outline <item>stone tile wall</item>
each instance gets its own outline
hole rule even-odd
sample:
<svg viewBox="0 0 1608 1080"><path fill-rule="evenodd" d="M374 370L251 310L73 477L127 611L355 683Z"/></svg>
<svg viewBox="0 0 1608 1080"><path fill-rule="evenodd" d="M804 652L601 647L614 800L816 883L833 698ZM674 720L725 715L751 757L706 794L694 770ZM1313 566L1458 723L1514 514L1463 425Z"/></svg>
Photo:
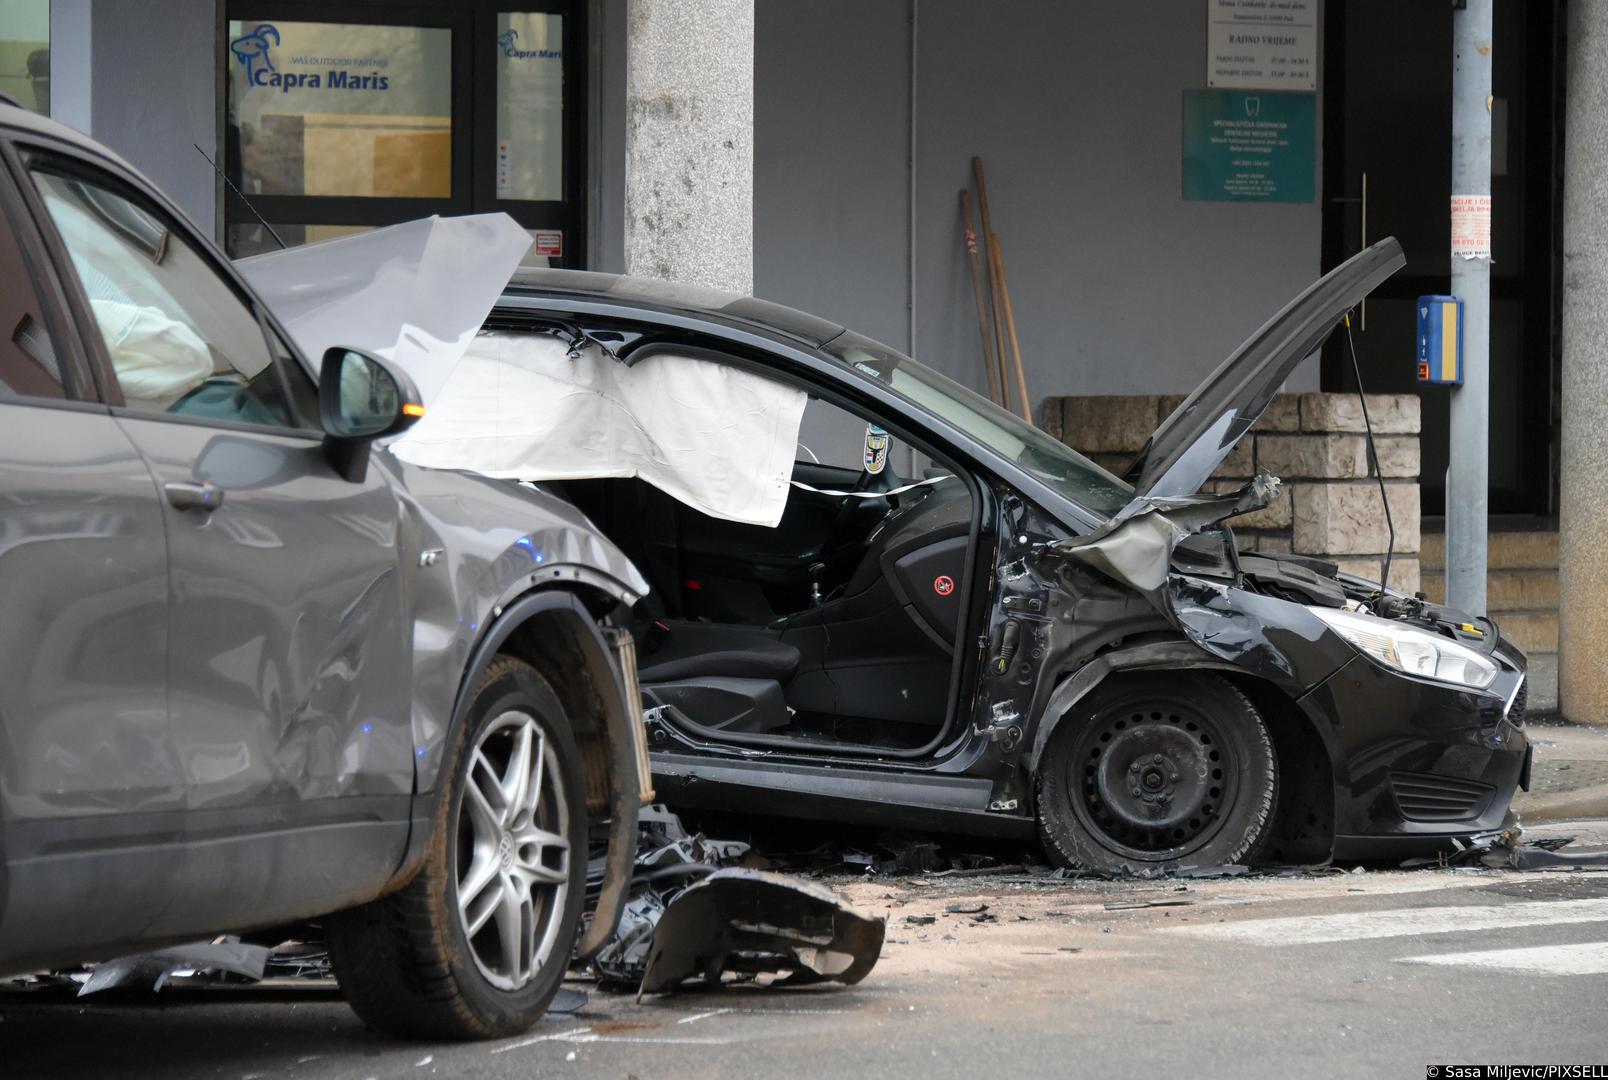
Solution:
<svg viewBox="0 0 1608 1080"><path fill-rule="evenodd" d="M1291 551L1331 559L1345 570L1377 580L1389 539L1376 477L1369 464L1361 405L1355 394L1303 393L1277 395L1256 427L1225 459L1209 485L1212 490L1231 490L1258 473L1272 473L1284 480L1279 499L1268 507L1232 521L1242 551ZM1410 592L1419 589L1420 511L1420 403L1416 394L1369 395L1368 404L1396 532L1390 584ZM1183 401L1181 395L1055 397L1044 400L1043 429L1120 475L1157 425Z"/></svg>

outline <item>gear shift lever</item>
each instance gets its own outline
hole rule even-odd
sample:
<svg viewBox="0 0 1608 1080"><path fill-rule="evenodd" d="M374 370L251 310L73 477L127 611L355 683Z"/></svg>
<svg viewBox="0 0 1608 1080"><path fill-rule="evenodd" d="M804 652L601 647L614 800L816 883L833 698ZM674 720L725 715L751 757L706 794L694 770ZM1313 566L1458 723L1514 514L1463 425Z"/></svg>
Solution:
<svg viewBox="0 0 1608 1080"><path fill-rule="evenodd" d="M826 563L816 562L809 567L811 586L810 602L812 607L820 607L824 601L821 588L821 579L826 567Z"/></svg>

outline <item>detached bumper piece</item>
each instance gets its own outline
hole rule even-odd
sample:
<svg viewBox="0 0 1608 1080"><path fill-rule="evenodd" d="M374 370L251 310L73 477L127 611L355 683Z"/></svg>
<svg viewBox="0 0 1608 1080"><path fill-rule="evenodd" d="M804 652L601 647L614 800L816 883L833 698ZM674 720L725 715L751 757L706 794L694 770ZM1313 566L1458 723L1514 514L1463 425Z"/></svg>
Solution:
<svg viewBox="0 0 1608 1080"><path fill-rule="evenodd" d="M79 997L110 989L122 989L155 992L162 990L174 976L194 976L228 974L253 982L263 979L270 956L269 948L234 940L186 945L121 958L94 966L78 990Z"/></svg>
<svg viewBox="0 0 1608 1080"><path fill-rule="evenodd" d="M1406 869L1432 865L1445 866L1478 866L1496 869L1520 871L1591 870L1608 869L1608 851L1569 852L1561 850L1574 842L1573 836L1554 836L1527 843L1522 840L1522 830L1512 818L1502 830L1480 834L1458 842L1455 855L1406 860L1401 866Z"/></svg>
<svg viewBox="0 0 1608 1080"><path fill-rule="evenodd" d="M701 978L713 986L725 977L756 979L775 975L786 986L832 980L850 984L860 981L876 965L884 938L884 921L856 911L824 887L797 877L737 867L750 852L747 844L688 834L677 816L658 805L643 810L639 819L639 846L629 899L615 933L591 960L591 969L603 984L638 987L639 994L673 991L688 980ZM588 879L602 876L599 864Z"/></svg>
<svg viewBox="0 0 1608 1080"><path fill-rule="evenodd" d="M682 891L664 911L655 932L640 993L657 993L674 989L687 980L700 979L715 987L729 974L742 978L780 975L779 986L831 981L855 985L871 971L879 958L885 934L884 920L860 913L819 884L758 870L728 869L716 872Z"/></svg>

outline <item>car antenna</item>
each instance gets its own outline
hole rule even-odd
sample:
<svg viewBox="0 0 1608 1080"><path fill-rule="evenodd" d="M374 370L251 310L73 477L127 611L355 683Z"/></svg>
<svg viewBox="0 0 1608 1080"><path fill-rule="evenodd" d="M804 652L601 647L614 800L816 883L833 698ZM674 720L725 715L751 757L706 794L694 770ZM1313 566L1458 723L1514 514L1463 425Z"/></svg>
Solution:
<svg viewBox="0 0 1608 1080"><path fill-rule="evenodd" d="M1385 484L1379 459L1351 327L1350 311L1343 318L1350 357L1357 384L1357 389L1366 431L1368 453L1379 487L1388 533L1387 551L1384 560L1380 594L1382 598L1388 588L1389 573L1395 540L1395 532Z"/></svg>
<svg viewBox="0 0 1608 1080"><path fill-rule="evenodd" d="M281 250L285 250L289 247L273 227L266 220L244 194L228 177L223 170L219 168L213 159L197 144L193 144L195 148L214 170L229 188L253 214L279 246Z"/></svg>

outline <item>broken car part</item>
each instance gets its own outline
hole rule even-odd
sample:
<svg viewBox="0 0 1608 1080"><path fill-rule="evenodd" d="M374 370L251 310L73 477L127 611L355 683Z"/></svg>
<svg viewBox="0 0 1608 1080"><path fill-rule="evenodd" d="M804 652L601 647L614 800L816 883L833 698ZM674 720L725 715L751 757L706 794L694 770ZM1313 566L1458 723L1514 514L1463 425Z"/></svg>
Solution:
<svg viewBox="0 0 1608 1080"><path fill-rule="evenodd" d="M93 966L78 992L79 997L115 988L161 991L171 977L183 973L224 972L254 981L262 978L270 953L269 948L233 941L224 941L181 946L121 958Z"/></svg>
<svg viewBox="0 0 1608 1080"><path fill-rule="evenodd" d="M733 865L749 855L748 844L713 840L687 833L679 818L659 805L643 810L640 845L631 886L633 891L614 937L590 960L590 968L601 981L653 992L667 992L689 977L702 976L718 983L722 971L738 976L789 975L789 983L835 979L851 983L864 977L879 956L884 924L852 910L827 889L794 876L744 869Z"/></svg>
<svg viewBox="0 0 1608 1080"><path fill-rule="evenodd" d="M819 884L769 872L732 868L717 871L680 892L666 909L657 926L641 987L641 993L668 992L691 978L717 986L727 974L741 978L777 976L783 986L834 980L851 985L865 978L879 958L885 931L884 920L857 911Z"/></svg>

